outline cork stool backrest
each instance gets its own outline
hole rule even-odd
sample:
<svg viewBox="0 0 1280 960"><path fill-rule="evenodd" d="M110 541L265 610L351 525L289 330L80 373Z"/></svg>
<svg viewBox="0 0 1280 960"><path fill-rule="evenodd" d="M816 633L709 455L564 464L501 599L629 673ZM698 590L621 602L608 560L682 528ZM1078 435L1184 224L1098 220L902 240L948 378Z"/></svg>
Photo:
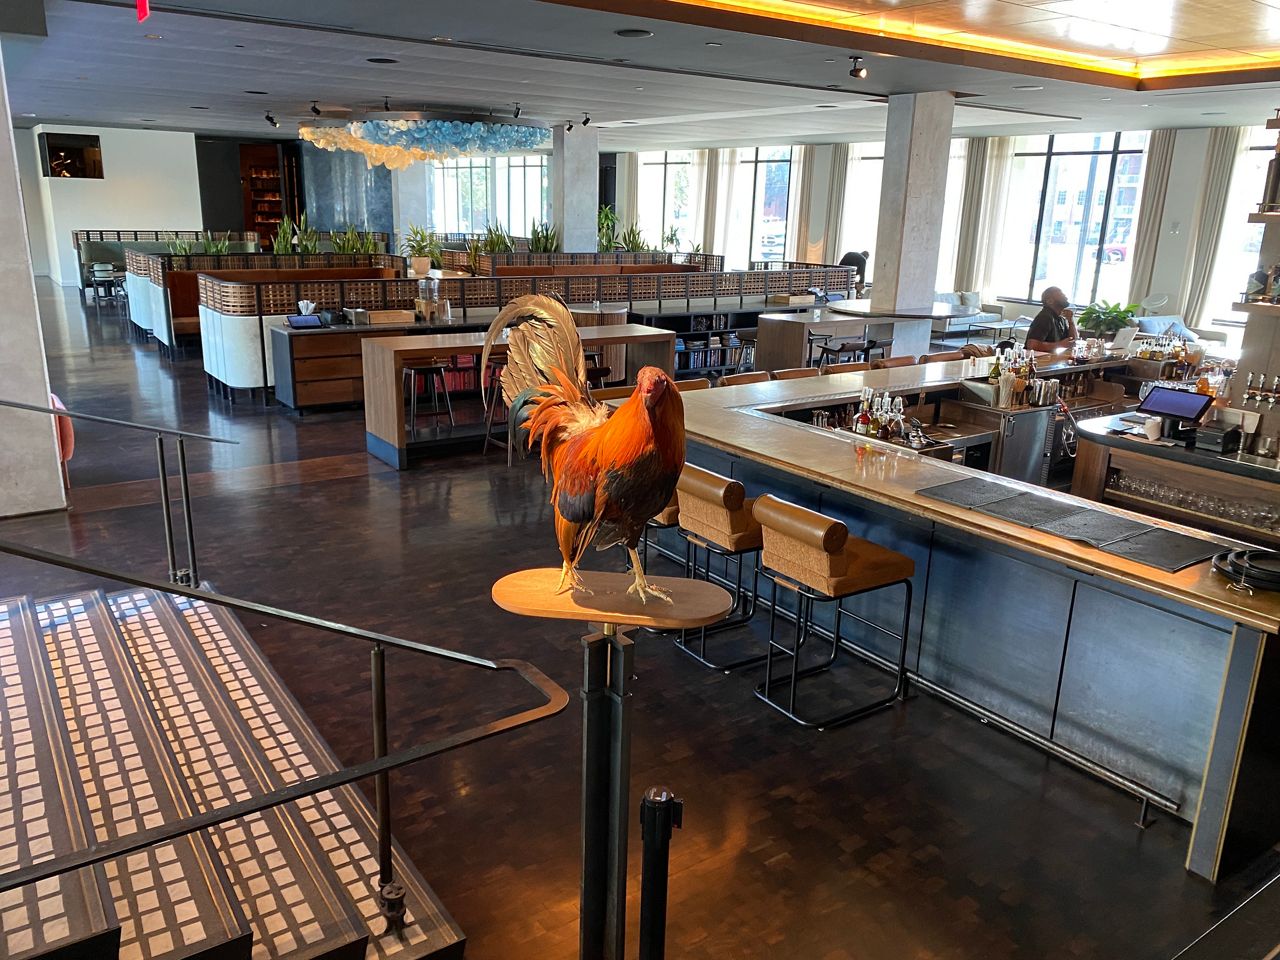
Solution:
<svg viewBox="0 0 1280 960"><path fill-rule="evenodd" d="M660 513L653 517L651 522L660 527L670 527L678 525L681 518L677 492L673 491L672 495L667 505Z"/></svg>
<svg viewBox="0 0 1280 960"><path fill-rule="evenodd" d="M690 533L729 552L738 552L759 549L762 544L761 524L752 515L754 500L745 497L745 489L740 482L686 463L677 485L681 526Z"/></svg>
<svg viewBox="0 0 1280 960"><path fill-rule="evenodd" d="M784 380L795 379L818 376L820 370L816 367L801 367L799 368L789 368L772 371L772 376L774 380Z"/></svg>
<svg viewBox="0 0 1280 960"><path fill-rule="evenodd" d="M695 378L697 379L680 380L676 381L677 390L681 393L685 393L699 390L708 389L712 386L709 378Z"/></svg>
<svg viewBox="0 0 1280 960"><path fill-rule="evenodd" d="M765 566L815 591L826 594L828 583L833 579L843 577L847 570L847 560L844 548L849 538L847 527L842 522L769 495L765 495L756 499L752 512L763 528L763 545L762 562Z"/></svg>
<svg viewBox="0 0 1280 960"><path fill-rule="evenodd" d="M831 363L820 368L821 373L828 375L847 373L863 372L870 369L870 363L865 361L849 361L851 362Z"/></svg>
<svg viewBox="0 0 1280 960"><path fill-rule="evenodd" d="M917 361L915 357L907 355L894 357L872 361L871 366L871 370L887 369L907 366L916 365Z"/></svg>
<svg viewBox="0 0 1280 960"><path fill-rule="evenodd" d="M965 354L959 350L922 354L919 359L919 363L924 364L936 362L941 362L956 361L965 359Z"/></svg>
<svg viewBox="0 0 1280 960"><path fill-rule="evenodd" d="M719 382L719 386L731 386L767 382L771 379L769 372L761 370L729 374L722 377Z"/></svg>

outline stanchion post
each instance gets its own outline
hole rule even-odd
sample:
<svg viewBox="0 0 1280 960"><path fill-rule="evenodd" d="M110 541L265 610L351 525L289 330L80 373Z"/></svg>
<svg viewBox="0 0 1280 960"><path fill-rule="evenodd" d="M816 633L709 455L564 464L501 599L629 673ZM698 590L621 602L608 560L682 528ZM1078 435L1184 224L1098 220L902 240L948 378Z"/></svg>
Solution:
<svg viewBox="0 0 1280 960"><path fill-rule="evenodd" d="M664 960L668 889L670 843L673 829L682 827L683 803L664 787L649 787L641 801L640 816L643 845L639 941L639 960Z"/></svg>
<svg viewBox="0 0 1280 960"><path fill-rule="evenodd" d="M583 707L582 811L580 917L580 960L605 960L607 878L609 862L610 739L609 735L608 662L608 640L603 634L597 633L582 637L584 672L581 694Z"/></svg>

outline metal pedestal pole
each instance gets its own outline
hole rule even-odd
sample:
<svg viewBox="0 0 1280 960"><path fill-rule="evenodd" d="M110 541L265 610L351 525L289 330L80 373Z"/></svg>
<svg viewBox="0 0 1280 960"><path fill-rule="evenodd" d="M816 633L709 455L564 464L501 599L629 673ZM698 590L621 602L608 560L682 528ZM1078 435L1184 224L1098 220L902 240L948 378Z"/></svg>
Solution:
<svg viewBox="0 0 1280 960"><path fill-rule="evenodd" d="M613 624L605 624L603 633L584 636L582 807L582 868L580 914L580 960L623 960L625 955L628 817L630 778L630 683L634 662L634 642Z"/></svg>

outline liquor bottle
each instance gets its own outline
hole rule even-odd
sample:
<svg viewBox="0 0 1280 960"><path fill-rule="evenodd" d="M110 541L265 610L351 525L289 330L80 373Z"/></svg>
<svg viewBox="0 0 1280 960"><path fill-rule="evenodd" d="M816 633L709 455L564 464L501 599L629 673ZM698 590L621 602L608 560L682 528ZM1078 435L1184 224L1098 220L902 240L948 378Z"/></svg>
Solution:
<svg viewBox="0 0 1280 960"><path fill-rule="evenodd" d="M994 358L989 374L989 382L995 384L999 382L1001 372L1000 355L997 353Z"/></svg>
<svg viewBox="0 0 1280 960"><path fill-rule="evenodd" d="M868 435L870 432L871 419L868 409L868 402L865 396L861 400L860 408L856 419L854 423L854 432L859 435Z"/></svg>
<svg viewBox="0 0 1280 960"><path fill-rule="evenodd" d="M1276 145L1276 151L1269 163L1265 183L1262 202L1259 209L1262 213L1280 212L1280 138Z"/></svg>

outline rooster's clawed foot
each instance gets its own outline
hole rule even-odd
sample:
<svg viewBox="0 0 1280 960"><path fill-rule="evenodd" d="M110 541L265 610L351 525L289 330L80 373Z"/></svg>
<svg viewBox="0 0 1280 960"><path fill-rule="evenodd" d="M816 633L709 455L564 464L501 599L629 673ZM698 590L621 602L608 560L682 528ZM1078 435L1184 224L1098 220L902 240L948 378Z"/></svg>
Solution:
<svg viewBox="0 0 1280 960"><path fill-rule="evenodd" d="M646 580L638 553L633 548L628 548L635 578L634 582L627 590L627 595L636 597L643 605L652 597L668 604L673 604L669 591L651 584Z"/></svg>
<svg viewBox="0 0 1280 960"><path fill-rule="evenodd" d="M589 597L594 595L592 590L588 589L579 572L566 562L562 566L561 577L556 592L557 596L568 590Z"/></svg>

